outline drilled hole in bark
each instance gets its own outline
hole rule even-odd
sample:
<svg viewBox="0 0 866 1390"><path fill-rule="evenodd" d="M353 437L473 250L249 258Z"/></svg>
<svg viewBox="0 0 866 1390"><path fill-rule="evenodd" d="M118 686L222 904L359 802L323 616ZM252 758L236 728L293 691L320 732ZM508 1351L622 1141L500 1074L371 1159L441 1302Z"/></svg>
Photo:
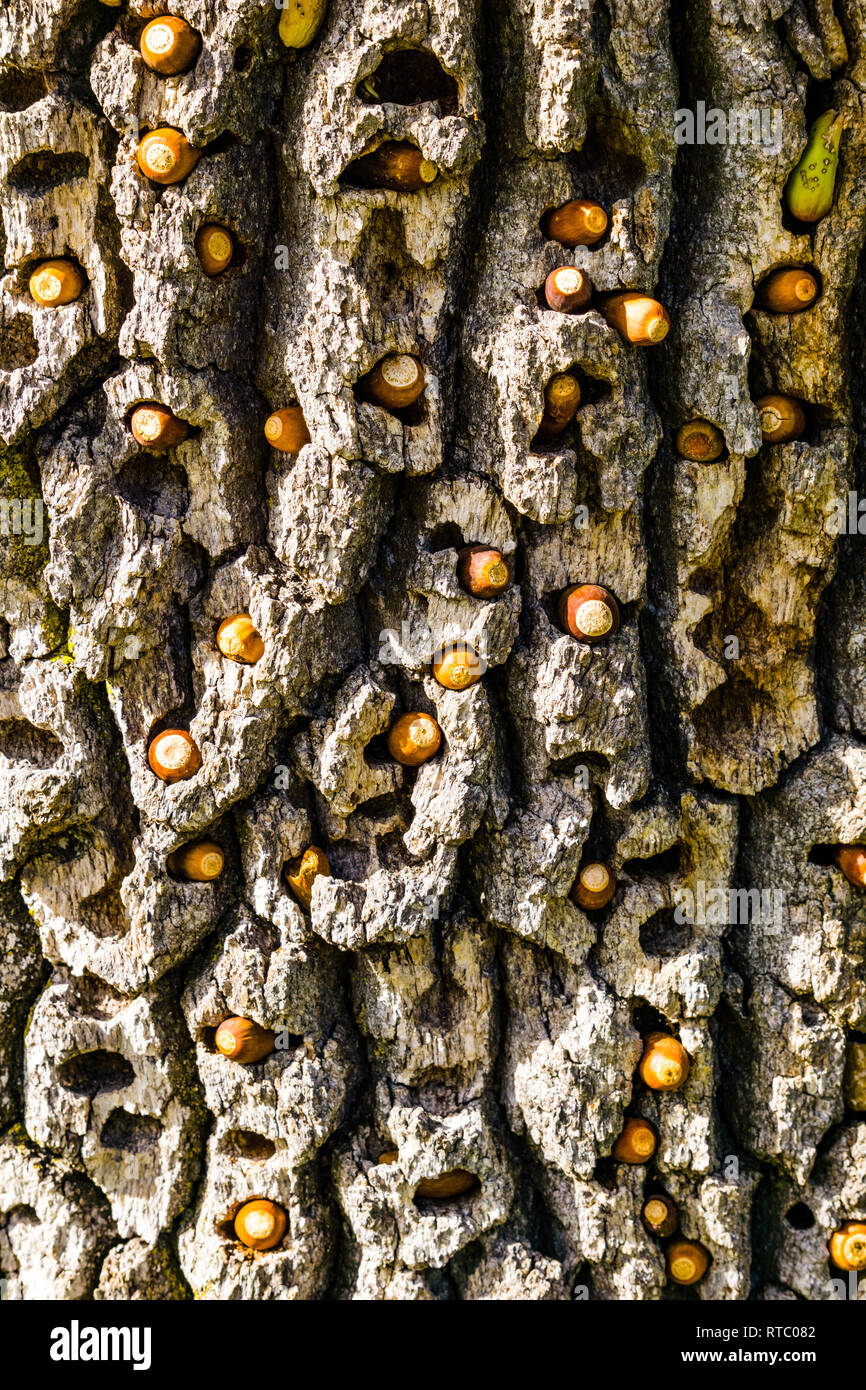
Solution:
<svg viewBox="0 0 866 1390"><path fill-rule="evenodd" d="M0 111L11 113L24 110L45 97L51 91L51 85L46 74L39 72L22 72L13 68L0 75Z"/></svg>
<svg viewBox="0 0 866 1390"><path fill-rule="evenodd" d="M23 719L0 720L0 754L11 762L46 769L55 765L63 754L63 745L52 732L39 728Z"/></svg>
<svg viewBox="0 0 866 1390"><path fill-rule="evenodd" d="M690 946L692 939L692 930L688 924L680 924L675 920L672 910L665 908L656 913L639 927L639 938L642 950L648 956L664 959L671 959L683 953Z"/></svg>
<svg viewBox="0 0 866 1390"><path fill-rule="evenodd" d="M807 854L807 862L826 867L836 867L836 854L841 847L840 844L819 843L812 846Z"/></svg>
<svg viewBox="0 0 866 1390"><path fill-rule="evenodd" d="M236 1129L226 1134L221 1145L222 1151L230 1155L247 1160L263 1161L272 1157L276 1150L275 1144L267 1137L248 1130Z"/></svg>
<svg viewBox="0 0 866 1390"><path fill-rule="evenodd" d="M233 57L233 69L239 72L243 72L247 71L251 64L253 57L253 51L247 46L242 44L236 50Z"/></svg>
<svg viewBox="0 0 866 1390"><path fill-rule="evenodd" d="M118 1108L109 1115L100 1135L100 1142L104 1148L116 1149L132 1153L141 1153L150 1151L157 1147L161 1132L160 1122L154 1117L135 1113Z"/></svg>
<svg viewBox="0 0 866 1390"><path fill-rule="evenodd" d="M11 187L31 196L41 196L53 189L88 176L90 167L88 159L83 154L72 152L61 152L39 151L27 155L17 162L9 174L8 182Z"/></svg>
<svg viewBox="0 0 866 1390"><path fill-rule="evenodd" d="M189 505L190 494L186 472L182 467L170 464L162 460L157 461L150 455L142 454L134 457L123 466L117 476L116 483L118 495L131 506L144 513L180 520L185 516Z"/></svg>
<svg viewBox="0 0 866 1390"><path fill-rule="evenodd" d="M92 1098L101 1093L120 1090L130 1086L135 1078L134 1069L125 1057L116 1053L100 1050L81 1053L56 1066L56 1075L61 1086L75 1094L85 1095Z"/></svg>
<svg viewBox="0 0 866 1390"><path fill-rule="evenodd" d="M374 72L361 80L356 89L357 96L365 104L393 104L409 106L429 102L437 102L442 115L454 115L458 113L459 91L457 80L445 71L433 53L424 49L400 49L386 53Z"/></svg>
<svg viewBox="0 0 866 1390"><path fill-rule="evenodd" d="M0 371L9 372L31 365L38 356L38 348L32 329L32 321L28 315L18 314L6 323L0 336Z"/></svg>
<svg viewBox="0 0 866 1390"><path fill-rule="evenodd" d="M814 1215L810 1208L803 1202L798 1202L788 1210L785 1216L785 1222L794 1230L805 1230L813 1228L816 1224Z"/></svg>
<svg viewBox="0 0 866 1390"><path fill-rule="evenodd" d="M678 873L681 869L681 848L678 843L666 849L648 857L636 857L625 861L622 867L623 871L635 879L644 875L657 876Z"/></svg>

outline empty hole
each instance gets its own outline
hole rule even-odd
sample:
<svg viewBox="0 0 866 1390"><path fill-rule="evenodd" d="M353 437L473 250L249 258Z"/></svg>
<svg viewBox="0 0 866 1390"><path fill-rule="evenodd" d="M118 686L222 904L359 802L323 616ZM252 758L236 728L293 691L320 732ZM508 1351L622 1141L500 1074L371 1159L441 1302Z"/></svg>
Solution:
<svg viewBox="0 0 866 1390"><path fill-rule="evenodd" d="M0 371L9 372L31 365L38 356L38 347L33 333L31 320L28 315L18 314L3 325L3 332L0 336Z"/></svg>
<svg viewBox="0 0 866 1390"><path fill-rule="evenodd" d="M465 544L463 534L459 526L453 522L443 522L435 527L427 539L426 548L432 552L448 549L460 550Z"/></svg>
<svg viewBox="0 0 866 1390"><path fill-rule="evenodd" d="M56 1075L61 1086L75 1094L85 1095L92 1098L101 1093L121 1090L130 1086L135 1078L134 1069L127 1059L119 1054L101 1050L81 1053L56 1066Z"/></svg>
<svg viewBox="0 0 866 1390"><path fill-rule="evenodd" d="M669 848L654 855L646 857L638 857L627 860L622 866L623 872L628 874L632 877L638 877L645 874L660 875L679 872L681 867L681 849L678 843Z"/></svg>
<svg viewBox="0 0 866 1390"><path fill-rule="evenodd" d="M63 754L63 746L59 739L52 733L37 727L26 720L20 719L0 720L0 753L10 761L35 766L41 768L49 768L56 764Z"/></svg>
<svg viewBox="0 0 866 1390"><path fill-rule="evenodd" d="M455 115L458 110L459 91L456 79L445 71L433 53L424 49L402 49L386 53L374 73L367 76L357 85L356 94L365 104L383 104L413 105L428 102L438 102L442 115Z"/></svg>
<svg viewBox="0 0 866 1390"><path fill-rule="evenodd" d="M22 111L45 97L52 88L45 74L41 72L24 73L13 68L0 75L0 111L9 112Z"/></svg>
<svg viewBox="0 0 866 1390"><path fill-rule="evenodd" d="M804 1202L797 1202L785 1215L785 1220L790 1227L796 1230L804 1230L811 1229L815 1224L815 1216L809 1207Z"/></svg>
<svg viewBox="0 0 866 1390"><path fill-rule="evenodd" d="M659 1011L642 999L638 998L633 1001L632 1008L632 1022L637 1031L644 1037L653 1032L662 1032L669 1034L673 1032L672 1026L669 1020Z"/></svg>
<svg viewBox="0 0 866 1390"><path fill-rule="evenodd" d="M189 505L190 494L185 470L144 453L134 457L122 467L117 476L116 484L118 495L131 506L142 512L180 520L185 516Z"/></svg>
<svg viewBox="0 0 866 1390"><path fill-rule="evenodd" d="M215 1042L217 1026L211 1026L200 1029L197 1038L197 1042L210 1054L216 1055L218 1052Z"/></svg>
<svg viewBox="0 0 866 1390"><path fill-rule="evenodd" d="M252 50L247 45L240 45L234 54L233 61L233 67L235 71L244 72L248 69L251 63L253 56Z"/></svg>
<svg viewBox="0 0 866 1390"><path fill-rule="evenodd" d="M239 1129L228 1132L222 1142L221 1148L224 1152L237 1157L251 1160L262 1161L271 1158L275 1152L275 1145L269 1138L248 1130Z"/></svg>
<svg viewBox="0 0 866 1390"><path fill-rule="evenodd" d="M836 867L835 860L840 844L825 844L813 845L807 856L807 862L818 865Z"/></svg>
<svg viewBox="0 0 866 1390"><path fill-rule="evenodd" d="M679 955L689 947L693 932L688 924L680 924L675 920L672 910L665 908L656 913L639 927L639 938L641 947L646 955L666 959Z"/></svg>
<svg viewBox="0 0 866 1390"><path fill-rule="evenodd" d="M373 737L365 746L363 752L364 760L369 767L377 768L387 765L393 765L395 761L387 746L387 733L382 733ZM369 812L369 803L365 808L365 812Z"/></svg>
<svg viewBox="0 0 866 1390"><path fill-rule="evenodd" d="M161 1132L161 1124L155 1117L133 1113L122 1109L116 1109L109 1116L101 1132L100 1141L103 1147L122 1150L126 1152L139 1153L150 1151L158 1145Z"/></svg>
<svg viewBox="0 0 866 1390"><path fill-rule="evenodd" d="M73 152L55 153L48 151L39 151L27 155L17 162L7 177L9 186L33 196L40 196L53 189L77 179L87 178L90 169L89 160L82 154Z"/></svg>

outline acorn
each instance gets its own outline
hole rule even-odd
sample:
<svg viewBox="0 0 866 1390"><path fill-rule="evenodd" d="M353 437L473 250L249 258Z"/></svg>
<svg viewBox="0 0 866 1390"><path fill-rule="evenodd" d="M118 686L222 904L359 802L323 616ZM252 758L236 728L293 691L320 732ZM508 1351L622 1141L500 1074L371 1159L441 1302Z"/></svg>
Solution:
<svg viewBox="0 0 866 1390"><path fill-rule="evenodd" d="M759 412L762 437L765 442L779 444L800 438L806 426L806 414L800 402L793 397L777 394L769 394L758 399L755 404Z"/></svg>
<svg viewBox="0 0 866 1390"><path fill-rule="evenodd" d="M547 237L571 248L581 245L589 246L597 242L607 229L608 217L601 204L592 200L576 199L544 214L541 227Z"/></svg>
<svg viewBox="0 0 866 1390"><path fill-rule="evenodd" d="M718 428L708 421L701 419L695 419L681 426L676 435L676 448L679 455L691 461L706 463L716 460L723 453L725 446L724 436Z"/></svg>
<svg viewBox="0 0 866 1390"><path fill-rule="evenodd" d="M463 1169L458 1168L447 1172L435 1178L422 1178L415 1189L415 1196L419 1197L443 1200L460 1195L476 1187L478 1181L475 1175Z"/></svg>
<svg viewBox="0 0 866 1390"><path fill-rule="evenodd" d="M252 1249L261 1251L271 1249L278 1245L284 1236L287 1225L287 1215L284 1209L275 1203L264 1199L257 1199L244 1204L235 1216L234 1227L238 1239L246 1246Z"/></svg>
<svg viewBox="0 0 866 1390"><path fill-rule="evenodd" d="M670 317L663 305L653 298L638 292L627 291L611 295L600 303L600 311L608 323L612 326L628 341L637 345L651 345L660 343L667 335L670 325Z"/></svg>
<svg viewBox="0 0 866 1390"><path fill-rule="evenodd" d="M29 293L36 303L43 307L58 307L77 300L83 293L86 286L85 276L77 264L69 258L57 258L43 261L31 274L29 280Z"/></svg>
<svg viewBox="0 0 866 1390"><path fill-rule="evenodd" d="M606 906L614 896L616 889L616 878L614 872L606 865L598 861L589 861L581 867L570 893L572 900L585 910L595 910Z"/></svg>
<svg viewBox="0 0 866 1390"><path fill-rule="evenodd" d="M388 736L387 745L392 757L401 764L412 767L420 765L434 756L441 744L441 731L437 722L430 715L420 712L403 714L393 725Z"/></svg>
<svg viewBox="0 0 866 1390"><path fill-rule="evenodd" d="M647 1120L631 1117L626 1120L623 1130L613 1146L612 1155L616 1161L636 1165L647 1163L655 1152L657 1145L657 1136L654 1128Z"/></svg>
<svg viewBox="0 0 866 1390"><path fill-rule="evenodd" d="M157 402L148 402L135 407L130 417L129 425L134 438L144 448L156 450L164 450L178 445L188 437L189 427L187 423L173 414L169 408Z"/></svg>
<svg viewBox="0 0 866 1390"><path fill-rule="evenodd" d="M473 596L485 599L497 598L511 583L511 565L499 550L482 544L473 544L462 548L458 553L457 576L462 587Z"/></svg>
<svg viewBox="0 0 866 1390"><path fill-rule="evenodd" d="M838 849L836 855L836 863L850 883L854 886L861 889L866 888L866 848L859 846L843 846Z"/></svg>
<svg viewBox="0 0 866 1390"><path fill-rule="evenodd" d="M195 247L196 253L205 274L212 278L220 275L231 264L235 251L233 235L226 228L216 223L205 223L199 229L195 238Z"/></svg>
<svg viewBox="0 0 866 1390"><path fill-rule="evenodd" d="M140 51L145 64L156 73L166 76L174 76L184 73L195 64L201 49L201 37L184 19L170 15L163 15L152 20L145 26L140 38Z"/></svg>
<svg viewBox="0 0 866 1390"><path fill-rule="evenodd" d="M281 409L271 414L265 422L264 430L265 436L270 444L279 451L295 454L312 441L299 405L292 405Z"/></svg>
<svg viewBox="0 0 866 1390"><path fill-rule="evenodd" d="M230 1017L220 1024L215 1033L214 1042L219 1052L234 1061L243 1064L251 1064L259 1061L273 1052L275 1044L275 1034L272 1030L264 1028L253 1021L242 1017Z"/></svg>
<svg viewBox="0 0 866 1390"><path fill-rule="evenodd" d="M830 1257L834 1265L845 1271L858 1271L866 1269L866 1222L849 1221L833 1233L829 1243Z"/></svg>
<svg viewBox="0 0 866 1390"><path fill-rule="evenodd" d="M237 613L226 618L220 623L217 633L217 646L222 654L235 662L252 665L257 663L264 653L264 644L248 613Z"/></svg>
<svg viewBox="0 0 866 1390"><path fill-rule="evenodd" d="M592 286L589 276L575 267L565 266L554 270L547 276L544 287L544 298L550 309L565 313L572 313L587 306L591 300Z"/></svg>
<svg viewBox="0 0 866 1390"><path fill-rule="evenodd" d="M164 781L171 784L192 777L202 766L201 754L188 732L180 729L168 729L158 734L149 745L148 754L148 762L154 773Z"/></svg>
<svg viewBox="0 0 866 1390"><path fill-rule="evenodd" d="M789 314L802 311L810 307L818 295L819 287L816 278L805 268L782 268L773 272L758 285L755 297L755 306L778 314Z"/></svg>
<svg viewBox="0 0 866 1390"><path fill-rule="evenodd" d="M452 642L444 645L433 662L432 672L436 680L444 687L451 690L463 690L480 679L486 669L485 664L468 644L461 642Z"/></svg>
<svg viewBox="0 0 866 1390"><path fill-rule="evenodd" d="M573 636L588 643L597 643L614 634L619 629L620 619L618 606L612 594L602 587L595 585L572 585L562 593L557 603L557 614L562 627Z"/></svg>
<svg viewBox="0 0 866 1390"><path fill-rule="evenodd" d="M668 1276L676 1283L683 1285L690 1285L699 1281L707 1271L710 1261L710 1254L700 1243L683 1239L676 1239L669 1243L665 1252L666 1264Z"/></svg>
<svg viewBox="0 0 866 1390"><path fill-rule="evenodd" d="M323 851L314 846L310 846L287 863L284 871L289 886L295 898L305 910L310 910L313 885L316 878L321 875L330 876L330 864Z"/></svg>
<svg viewBox="0 0 866 1390"><path fill-rule="evenodd" d="M848 1045L843 1083L843 1089L846 1102L849 1108L855 1111L866 1111L866 1042L853 1041Z"/></svg>
<svg viewBox="0 0 866 1390"><path fill-rule="evenodd" d="M359 383L364 396L370 403L392 410L406 408L415 402L425 388L425 373L421 362L412 355L394 353L382 358L371 371Z"/></svg>
<svg viewBox="0 0 866 1390"><path fill-rule="evenodd" d="M204 840L183 846L170 854L167 861L170 871L192 882L209 882L219 877L224 868L224 853L220 846L212 841Z"/></svg>
<svg viewBox="0 0 866 1390"><path fill-rule="evenodd" d="M545 387L544 394L544 410L537 429L537 436L540 440L545 441L558 437L573 419L580 403L581 395L579 382L571 373L562 372L553 375Z"/></svg>
<svg viewBox="0 0 866 1390"><path fill-rule="evenodd" d="M843 117L832 110L823 113L810 128L806 146L797 164L791 173L785 187L785 200L792 215L802 222L816 222L826 216L832 207L840 141L845 122Z"/></svg>
<svg viewBox="0 0 866 1390"><path fill-rule="evenodd" d="M653 1032L647 1036L643 1055L638 1068L640 1077L649 1088L658 1091L671 1091L680 1089L685 1083L688 1077L690 1068L690 1060L685 1050L676 1038L661 1032Z"/></svg>
<svg viewBox="0 0 866 1390"><path fill-rule="evenodd" d="M407 141L387 141L375 149L351 161L344 174L345 181L360 186L402 192L415 192L427 187L436 179L438 172L437 166L425 158L418 147Z"/></svg>
<svg viewBox="0 0 866 1390"><path fill-rule="evenodd" d="M139 144L137 151L137 160L142 173L150 180L161 185L170 185L181 182L192 172L200 157L202 151L190 145L183 133L170 127L160 127L144 137Z"/></svg>
<svg viewBox="0 0 866 1390"><path fill-rule="evenodd" d="M656 1193L649 1197L643 1207L641 1215L643 1223L648 1232L658 1237L665 1238L672 1236L676 1232L678 1225L678 1210L672 1199L665 1194Z"/></svg>
<svg viewBox="0 0 866 1390"><path fill-rule="evenodd" d="M323 20L328 0L286 0L282 12L278 29L279 37L285 46L297 49L305 47L311 42Z"/></svg>

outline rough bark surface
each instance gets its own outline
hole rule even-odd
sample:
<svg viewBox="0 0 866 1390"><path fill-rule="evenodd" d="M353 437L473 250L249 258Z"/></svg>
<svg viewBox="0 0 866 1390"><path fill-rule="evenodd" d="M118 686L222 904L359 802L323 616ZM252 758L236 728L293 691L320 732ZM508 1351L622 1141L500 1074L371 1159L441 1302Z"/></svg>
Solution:
<svg viewBox="0 0 866 1390"><path fill-rule="evenodd" d="M829 526L837 500L866 485L862 249L866 227L866 7L857 1L774 0L377 0L329 0L323 28L306 50L284 48L273 1L9 0L0 7L0 485L7 505L44 503L43 539L6 527L0 550L0 913L0 1277L5 1297L80 1299L837 1299L827 1240L844 1220L866 1220L866 1119L844 1095L845 1060L866 1041L866 908L833 863L832 846L866 840L866 593L862 539ZM542 307L544 277L565 262L588 271L596 289L655 292L673 317L667 342L648 351L626 344L596 309L570 317ZM834 209L809 235L782 211L782 190L815 115L832 106L846 118ZM650 1189L664 1188L713 1262L694 1290L675 1286L639 1212ZM457 80L457 100L378 101L358 88L390 51L421 48ZM417 194L360 188L340 176L382 137L415 142L440 174ZM676 109L777 111L778 142L676 145ZM555 595L570 583L601 583L617 596L623 624L606 645L578 643L555 623ZM204 39L193 71L167 80L143 66L136 42L146 19L179 11ZM399 419L353 389L387 351L424 360L423 403ZM160 124L179 128L204 154L184 183L159 189L135 165L139 136ZM602 243L570 252L541 233L542 212L577 195L599 199L612 218ZM660 1096L636 1079L642 1036L656 1026L677 1034L693 1061L685 1089ZM772 268L814 265L823 293L809 312L780 318L752 308L755 286ZM383 756L384 734L399 712L434 713L444 733L443 755L414 772ZM500 600L473 599L456 582L456 549L476 541L512 556L516 582ZM543 452L532 446L548 379L571 368L585 386L576 426ZM86 295L59 310L41 310L26 289L38 260L71 254L87 271ZM289 1045L248 1067L215 1052L213 1029L231 1014L280 1032ZM127 426L132 406L161 400L193 427L186 441L162 455L141 452ZM167 786L147 766L150 737L180 723L204 756L195 778ZM810 402L805 439L763 447L754 399L774 389ZM255 1254L234 1239L234 1213L256 1196L282 1204L289 1224L278 1249ZM224 847L227 869L213 885L182 882L165 867L170 852L205 833ZM453 638L485 652L485 678L460 694L431 677L432 653ZM213 638L225 614L250 611L266 650L255 667L225 661ZM586 856L606 858L620 883L609 909L585 914L568 893ZM326 849L333 873L316 881L308 915L286 889L283 865L312 841ZM193 239L206 219L231 227L241 254L219 279L202 274ZM627 1116L646 1116L660 1134L652 1164L630 1168L609 1157ZM676 429L697 416L717 424L728 447L710 466L676 457ZM293 456L266 445L263 420L297 400L313 441ZM418 1195L418 1183L459 1167L479 1179L471 1192L444 1202ZM771 911L731 920L728 889L772 893ZM724 894L726 910L677 921L682 892Z"/></svg>

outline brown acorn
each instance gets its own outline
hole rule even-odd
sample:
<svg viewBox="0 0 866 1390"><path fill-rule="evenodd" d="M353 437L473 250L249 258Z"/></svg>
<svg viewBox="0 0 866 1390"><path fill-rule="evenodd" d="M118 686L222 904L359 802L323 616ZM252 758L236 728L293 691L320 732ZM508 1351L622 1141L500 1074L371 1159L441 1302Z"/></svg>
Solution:
<svg viewBox="0 0 866 1390"><path fill-rule="evenodd" d="M805 268L782 268L773 272L760 283L755 294L755 306L771 312L782 314L789 314L802 311L810 307L818 296L819 288L816 278Z"/></svg>
<svg viewBox="0 0 866 1390"><path fill-rule="evenodd" d="M710 1261L709 1253L700 1243L683 1239L677 1239L670 1242L665 1250L667 1274L675 1282L681 1285L690 1285L699 1281L707 1271Z"/></svg>
<svg viewBox="0 0 866 1390"><path fill-rule="evenodd" d="M485 599L497 598L511 583L511 565L499 550L482 544L472 544L461 549L458 553L457 576L462 587L473 596Z"/></svg>
<svg viewBox="0 0 866 1390"><path fill-rule="evenodd" d="M843 1083L843 1089L846 1103L853 1111L866 1111L866 1042L851 1041L848 1046Z"/></svg>
<svg viewBox="0 0 866 1390"><path fill-rule="evenodd" d="M240 1241L249 1248L262 1251L271 1249L278 1245L284 1236L287 1225L287 1215L284 1209L277 1204L265 1199L257 1199L246 1203L237 1213L234 1222L235 1233Z"/></svg>
<svg viewBox="0 0 866 1390"><path fill-rule="evenodd" d="M547 277L544 288L544 297L549 308L564 313L573 313L589 305L592 293L592 284L588 275L577 268L566 266L553 270Z"/></svg>
<svg viewBox="0 0 866 1390"><path fill-rule="evenodd" d="M300 406L292 405L272 413L265 422L264 431L266 439L275 448L282 452L297 454L306 444L310 443L310 436Z"/></svg>
<svg viewBox="0 0 866 1390"><path fill-rule="evenodd" d="M150 21L142 32L139 45L142 58L149 68L160 75L173 76L184 73L194 65L201 49L201 37L185 20L171 15L162 15Z"/></svg>
<svg viewBox="0 0 866 1390"><path fill-rule="evenodd" d="M647 1120L631 1117L626 1120L623 1130L613 1146L612 1155L616 1161L636 1165L647 1163L655 1152L657 1145L657 1136L654 1128Z"/></svg>
<svg viewBox="0 0 866 1390"><path fill-rule="evenodd" d="M463 690L480 679L486 668L484 663L467 643L460 642L452 642L445 645L434 659L432 671L435 678L445 689L456 690Z"/></svg>
<svg viewBox="0 0 866 1390"><path fill-rule="evenodd" d="M171 784L192 777L202 766L201 755L194 741L186 730L179 729L169 729L157 734L148 747L148 761L153 772L165 782Z"/></svg>
<svg viewBox="0 0 866 1390"><path fill-rule="evenodd" d="M658 1237L667 1238L676 1232L678 1225L678 1210L672 1199L665 1194L655 1193L648 1198L643 1207L641 1215L644 1226L652 1234Z"/></svg>
<svg viewBox="0 0 866 1390"><path fill-rule="evenodd" d="M195 250L203 271L211 278L219 276L231 264L235 251L233 235L226 228L217 223L205 223L199 229L195 238Z"/></svg>
<svg viewBox="0 0 866 1390"><path fill-rule="evenodd" d="M572 585L562 593L557 604L557 614L562 627L573 636L589 643L597 643L612 635L618 630L620 619L618 606L612 594L598 585Z"/></svg>
<svg viewBox="0 0 866 1390"><path fill-rule="evenodd" d="M475 1175L463 1169L458 1168L447 1172L437 1177L421 1179L415 1190L415 1197L443 1200L461 1195L477 1186L478 1181Z"/></svg>
<svg viewBox="0 0 866 1390"><path fill-rule="evenodd" d="M205 840L183 846L169 855L167 863L171 872L191 882L210 882L219 877L224 868L224 853L220 846L212 841Z"/></svg>
<svg viewBox="0 0 866 1390"><path fill-rule="evenodd" d="M661 1032L653 1032L646 1038L644 1052L639 1064L639 1074L644 1083L653 1090L664 1091L678 1090L686 1083L690 1069L690 1060L685 1050L677 1039Z"/></svg>
<svg viewBox="0 0 866 1390"><path fill-rule="evenodd" d="M358 383L364 398L371 403L390 410L403 409L414 403L425 389L425 369L414 355L393 353L382 358L376 366Z"/></svg>
<svg viewBox="0 0 866 1390"><path fill-rule="evenodd" d="M147 402L135 407L130 417L129 423L132 434L141 447L154 450L164 450L178 445L188 437L189 427L187 423L173 414L169 408L157 402Z"/></svg>
<svg viewBox="0 0 866 1390"><path fill-rule="evenodd" d="M251 1064L259 1061L274 1051L275 1041L275 1034L272 1030L264 1028L253 1021L242 1017L230 1017L218 1026L214 1038L214 1043L219 1052L232 1060L241 1064Z"/></svg>
<svg viewBox="0 0 866 1390"><path fill-rule="evenodd" d="M429 715L421 712L403 714L395 723L389 733L387 743L391 755L401 764L413 767L424 763L434 756L441 744L441 731L436 720Z"/></svg>
<svg viewBox="0 0 866 1390"><path fill-rule="evenodd" d="M600 311L609 324L615 328L628 341L637 345L652 345L660 343L667 335L670 325L669 313L657 300L641 293L628 291L613 294L600 303Z"/></svg>
<svg viewBox="0 0 866 1390"><path fill-rule="evenodd" d="M182 181L194 170L202 152L190 145L183 133L170 127L160 127L144 137L137 148L137 160L142 173L150 180L161 185L172 185Z"/></svg>
<svg viewBox="0 0 866 1390"><path fill-rule="evenodd" d="M676 449L680 456L695 462L709 463L719 458L725 447L724 437L721 431L711 423L702 419L695 419L681 426L676 435Z"/></svg>
<svg viewBox="0 0 866 1390"><path fill-rule="evenodd" d="M572 900L585 910L595 910L606 906L612 899L616 890L616 878L612 869L599 861L589 861L581 867L570 893Z"/></svg>
<svg viewBox="0 0 866 1390"><path fill-rule="evenodd" d="M418 147L407 141L386 141L375 149L353 160L347 168L343 176L345 182L363 187L383 189L400 192L415 192L427 187L436 179L438 172L437 166L425 158Z"/></svg>
<svg viewBox="0 0 866 1390"><path fill-rule="evenodd" d="M284 871L289 886L298 903L306 910L310 910L313 885L316 878L321 875L330 876L330 864L323 851L314 846L310 846L287 863Z"/></svg>
<svg viewBox="0 0 866 1390"><path fill-rule="evenodd" d="M768 443L779 444L800 438L806 426L806 414L800 402L793 397L777 394L769 394L758 399L755 404L759 412L763 440Z"/></svg>
<svg viewBox="0 0 866 1390"><path fill-rule="evenodd" d="M861 889L866 888L866 848L857 845L840 847L836 854L836 863L850 883L854 886Z"/></svg>
<svg viewBox="0 0 866 1390"><path fill-rule="evenodd" d="M72 302L81 297L86 286L86 279L80 267L70 258L57 258L43 261L31 274L29 280L29 292L36 303L43 307L55 308Z"/></svg>
<svg viewBox="0 0 866 1390"><path fill-rule="evenodd" d="M581 397L580 386L576 378L570 373L563 372L554 374L545 386L544 395L544 410L537 429L537 438L542 441L547 441L558 437L573 419L579 406Z"/></svg>
<svg viewBox="0 0 866 1390"><path fill-rule="evenodd" d="M226 618L220 623L217 633L217 646L222 654L235 662L252 665L257 663L264 653L264 644L248 613L237 613Z"/></svg>
<svg viewBox="0 0 866 1390"><path fill-rule="evenodd" d="M835 1266L845 1271L858 1271L866 1269L866 1223L857 1221L849 1221L833 1233L829 1243L830 1257Z"/></svg>
<svg viewBox="0 0 866 1390"><path fill-rule="evenodd" d="M576 199L546 213L542 222L543 233L550 239L555 240L570 248L580 245L592 245L601 238L608 226L608 217L601 204L592 200Z"/></svg>

